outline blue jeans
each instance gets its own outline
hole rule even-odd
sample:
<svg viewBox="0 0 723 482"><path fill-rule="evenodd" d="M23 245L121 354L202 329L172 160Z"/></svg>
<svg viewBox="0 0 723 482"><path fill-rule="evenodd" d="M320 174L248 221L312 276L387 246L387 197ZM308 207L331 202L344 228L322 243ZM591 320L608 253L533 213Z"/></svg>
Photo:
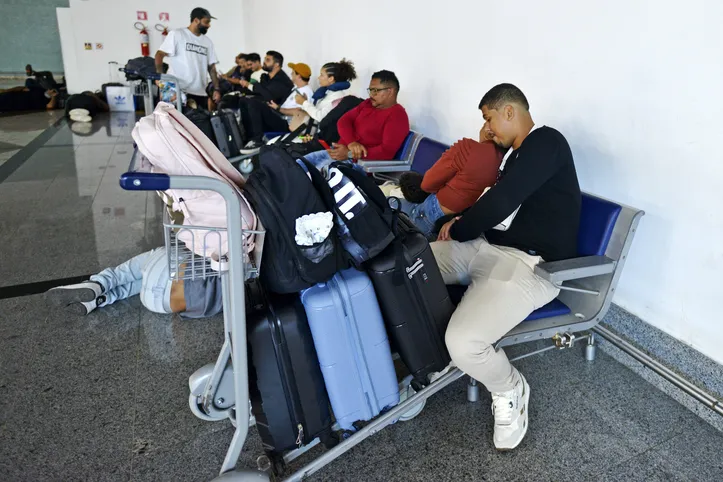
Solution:
<svg viewBox="0 0 723 482"><path fill-rule="evenodd" d="M320 170L330 164L334 161L326 150L312 152L304 156L304 158Z"/></svg>
<svg viewBox="0 0 723 482"><path fill-rule="evenodd" d="M442 210L438 200L436 194L430 194L423 203L418 204L409 202L405 199L400 199L401 203L401 210L408 215L410 219L420 230L427 238L433 237L435 233L435 224L437 220L444 216L444 212Z"/></svg>
<svg viewBox="0 0 723 482"><path fill-rule="evenodd" d="M128 298L140 294L142 303L152 311L159 313L170 313L170 291L171 283L166 256L166 249L163 247L143 253L130 259L116 267L108 267L96 275L91 276L90 280L99 283L103 288L106 301L99 306L103 307Z"/></svg>
<svg viewBox="0 0 723 482"><path fill-rule="evenodd" d="M328 151L323 150L310 153L304 156L304 158L320 170L327 166L333 162L335 162L335 160L331 158ZM363 168L354 163L350 160L346 161L342 161L351 164L354 168L363 172Z"/></svg>

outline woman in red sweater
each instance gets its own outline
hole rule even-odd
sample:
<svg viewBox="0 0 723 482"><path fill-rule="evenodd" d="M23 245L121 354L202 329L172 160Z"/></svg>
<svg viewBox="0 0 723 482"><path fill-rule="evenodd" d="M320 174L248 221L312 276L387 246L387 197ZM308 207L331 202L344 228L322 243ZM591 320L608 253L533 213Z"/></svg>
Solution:
<svg viewBox="0 0 723 482"><path fill-rule="evenodd" d="M480 142L465 137L451 146L425 174L421 184L421 189L430 194L423 202L418 204L403 200L401 208L428 238L433 238L436 221L445 215L459 213L471 206L481 196L485 189L494 185L504 153L491 141L484 139L484 133L480 130Z"/></svg>

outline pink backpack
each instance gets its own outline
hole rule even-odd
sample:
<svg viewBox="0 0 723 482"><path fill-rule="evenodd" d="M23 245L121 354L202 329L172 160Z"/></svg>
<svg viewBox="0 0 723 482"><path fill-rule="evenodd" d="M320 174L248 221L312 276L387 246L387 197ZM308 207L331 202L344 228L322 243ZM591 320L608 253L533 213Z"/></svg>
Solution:
<svg viewBox="0 0 723 482"><path fill-rule="evenodd" d="M160 172L171 175L188 176L203 176L222 180L235 188L241 202L243 230L257 230L257 217L242 193L245 180L204 133L169 103L159 103L154 113L141 119L133 129L132 136L140 151L153 167L153 172ZM165 192L173 199L173 210L184 212L183 225L227 228L225 201L219 193L205 190L178 190L170 189ZM210 230L179 230L177 236L193 253L219 261L228 253L228 239L225 230L218 235ZM254 249L254 234L244 234L244 250L247 254Z"/></svg>

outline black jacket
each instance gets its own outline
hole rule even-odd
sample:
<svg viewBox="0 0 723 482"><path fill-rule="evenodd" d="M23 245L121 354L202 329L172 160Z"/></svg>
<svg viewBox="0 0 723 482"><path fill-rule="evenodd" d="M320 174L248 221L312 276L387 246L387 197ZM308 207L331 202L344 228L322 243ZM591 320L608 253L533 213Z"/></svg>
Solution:
<svg viewBox="0 0 723 482"><path fill-rule="evenodd" d="M260 83L253 84L253 88L251 92L267 101L273 101L279 105L283 104L293 89L293 83L287 74L283 71L279 71L272 79L267 73L262 76Z"/></svg>

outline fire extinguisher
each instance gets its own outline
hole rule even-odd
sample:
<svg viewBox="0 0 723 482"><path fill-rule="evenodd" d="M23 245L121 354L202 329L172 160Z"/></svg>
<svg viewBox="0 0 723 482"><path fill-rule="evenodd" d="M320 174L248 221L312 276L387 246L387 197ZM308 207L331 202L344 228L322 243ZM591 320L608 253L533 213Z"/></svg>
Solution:
<svg viewBox="0 0 723 482"><path fill-rule="evenodd" d="M140 31L141 45L141 52L144 57L150 56L149 34L145 25L140 22L136 22L135 28Z"/></svg>
<svg viewBox="0 0 723 482"><path fill-rule="evenodd" d="M156 24L155 27L156 30L159 31L164 38L164 40L166 36L167 38L168 32L169 34L168 27L161 24Z"/></svg>

